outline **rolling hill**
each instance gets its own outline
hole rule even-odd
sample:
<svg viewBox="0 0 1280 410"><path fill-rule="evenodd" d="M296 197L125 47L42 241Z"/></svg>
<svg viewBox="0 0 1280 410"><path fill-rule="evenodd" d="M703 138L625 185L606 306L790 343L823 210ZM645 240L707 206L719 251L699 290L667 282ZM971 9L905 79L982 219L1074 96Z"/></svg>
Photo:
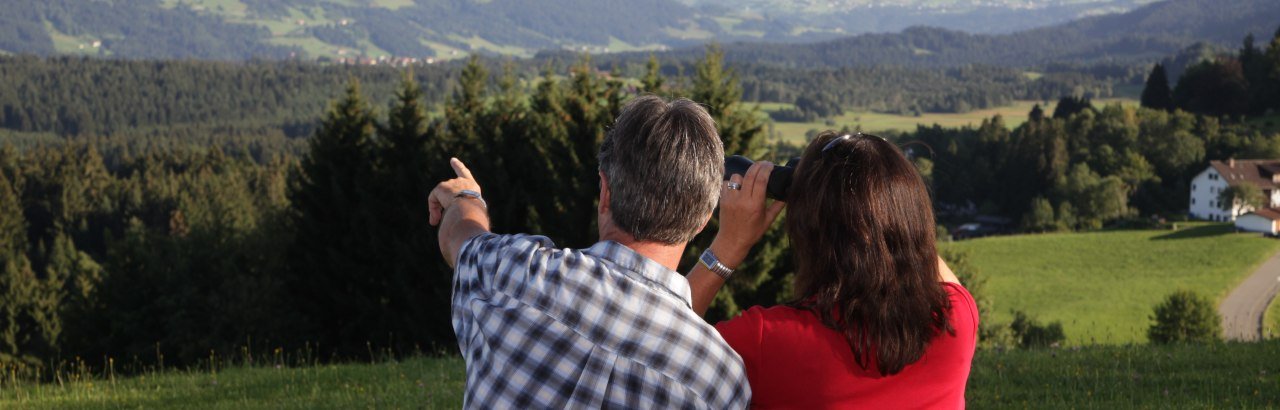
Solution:
<svg viewBox="0 0 1280 410"><path fill-rule="evenodd" d="M790 43L816 41L861 33L895 31L918 24L977 33L1007 32L1058 23L1085 16L1126 11L1155 0L1050 0L1031 2L1020 0L841 0L837 1L725 0L156 0L0 0L0 54L65 54L144 59L187 58L234 60L257 58L384 56L448 59L476 52L530 57L540 50L567 50L595 53L660 50L712 42L764 41Z"/></svg>
<svg viewBox="0 0 1280 410"><path fill-rule="evenodd" d="M794 67L841 67L879 65L923 67L947 67L974 64L985 64L1019 67L1045 66L1055 63L1090 64L1131 64L1157 61L1198 43L1206 43L1213 46L1236 48L1241 38L1251 33L1261 39L1269 39L1280 27L1280 2L1273 0L1170 0L1147 5L1125 13L1090 17L1054 26L997 35L975 34L933 27L912 27L898 33L868 34L808 44L784 44L738 43L725 46L728 61L741 62L773 62ZM665 53L668 58L690 58L703 52L696 47Z"/></svg>

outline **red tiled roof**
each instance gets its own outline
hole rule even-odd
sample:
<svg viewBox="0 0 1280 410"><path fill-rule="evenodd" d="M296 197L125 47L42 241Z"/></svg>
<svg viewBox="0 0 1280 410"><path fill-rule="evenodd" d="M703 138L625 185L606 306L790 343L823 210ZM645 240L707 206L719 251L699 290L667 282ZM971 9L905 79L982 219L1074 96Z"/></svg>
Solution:
<svg viewBox="0 0 1280 410"><path fill-rule="evenodd" d="M1276 189L1280 184L1276 182L1273 176L1280 174L1280 160L1231 160L1227 161L1211 161L1210 165L1218 172L1229 185L1236 185L1247 181L1264 190Z"/></svg>
<svg viewBox="0 0 1280 410"><path fill-rule="evenodd" d="M1280 208L1265 208L1263 209L1256 210L1250 213L1266 218L1273 221L1280 220Z"/></svg>

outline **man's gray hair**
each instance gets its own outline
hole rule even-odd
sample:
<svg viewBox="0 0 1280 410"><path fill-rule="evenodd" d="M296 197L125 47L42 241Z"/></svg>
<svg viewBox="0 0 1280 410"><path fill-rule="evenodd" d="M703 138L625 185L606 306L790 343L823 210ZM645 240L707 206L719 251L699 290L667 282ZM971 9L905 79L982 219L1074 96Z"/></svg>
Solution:
<svg viewBox="0 0 1280 410"><path fill-rule="evenodd" d="M637 240L671 245L689 242L699 231L718 202L724 169L724 150L713 119L703 107L689 99L678 99L670 102L652 95L637 98L626 105L603 141L598 158L599 166L607 181L611 194L609 205L614 223Z"/></svg>

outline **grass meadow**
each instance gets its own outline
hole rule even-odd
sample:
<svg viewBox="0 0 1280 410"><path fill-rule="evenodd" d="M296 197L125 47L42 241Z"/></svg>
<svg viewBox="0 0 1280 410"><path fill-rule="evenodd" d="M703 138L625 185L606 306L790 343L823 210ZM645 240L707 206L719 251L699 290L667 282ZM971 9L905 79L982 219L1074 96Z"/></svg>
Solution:
<svg viewBox="0 0 1280 410"><path fill-rule="evenodd" d="M776 138L798 144L804 144L806 131L813 130L839 129L845 126L852 128L861 127L861 130L874 133L890 130L905 131L914 131L918 125L930 126L936 123L944 127L979 126L984 119L988 119L998 114L1002 116L1007 126L1011 129L1025 122L1034 104L1040 104L1047 114L1052 114L1055 102L1017 101L1011 105L962 113L927 113L917 116L861 111L848 111L843 115L830 119L811 122L772 122L772 135ZM1137 100L1120 98L1094 100L1094 104L1099 107L1110 104L1138 105ZM760 107L765 113L793 107L793 105L780 103L761 103Z"/></svg>
<svg viewBox="0 0 1280 410"><path fill-rule="evenodd" d="M1069 341L1060 348L1024 350L992 348L977 351L967 390L968 404L975 408L1270 408L1280 407L1280 338L1258 343L1156 346L1146 344L1145 332L1153 306L1175 288L1192 288L1219 299L1271 254L1280 249L1280 241L1234 232L1228 224L1183 223L1180 230L1130 230L994 237L944 244L948 248L965 251L987 281L984 293L993 299L995 310L986 320L1008 323L1011 309L1023 310L1042 321L1062 321ZM318 364L313 361L257 360L268 365L244 365L218 359L192 369L150 369L129 376L70 369L57 370L52 382L38 383L0 370L0 408L45 409L187 408L236 409L273 408L297 409L330 408L456 408L461 405L465 369L461 358L416 356L401 360L346 364ZM1274 324L1280 315L1280 302L1272 305L1268 322Z"/></svg>
<svg viewBox="0 0 1280 410"><path fill-rule="evenodd" d="M39 384L7 381L0 385L0 408L27 409L84 409L161 408L239 409L260 408L284 409L429 408L460 408L464 384L464 363L460 357L416 357L407 360L369 364L347 364L287 366L233 366L212 371L207 369L150 371L129 377L67 373L61 382Z"/></svg>
<svg viewBox="0 0 1280 410"><path fill-rule="evenodd" d="M985 294L993 301L993 312L982 320L1008 324L1012 319L1011 311L1020 310L1043 322L1062 321L1069 345L1144 343L1154 306L1170 293L1179 289L1191 289L1218 301L1272 254L1280 250L1280 241L1263 238L1256 234L1234 232L1231 224L1181 223L1181 230L1128 230L991 237L945 244L945 248L969 252L972 263L987 280Z"/></svg>
<svg viewBox="0 0 1280 410"><path fill-rule="evenodd" d="M1280 340L1261 343L1170 346L1129 345L1037 350L980 350L975 357L966 395L969 406L976 408L1162 408L1274 408L1280 405ZM216 371L165 371L118 379L101 378L58 384L4 386L0 391L0 407L32 409L203 408L216 409L250 409L457 408L461 406L465 367L458 357L417 357L396 362L298 367L240 367Z"/></svg>
<svg viewBox="0 0 1280 410"><path fill-rule="evenodd" d="M1264 322L1263 333L1265 337L1276 339L1280 339L1280 295L1272 300L1264 317Z"/></svg>

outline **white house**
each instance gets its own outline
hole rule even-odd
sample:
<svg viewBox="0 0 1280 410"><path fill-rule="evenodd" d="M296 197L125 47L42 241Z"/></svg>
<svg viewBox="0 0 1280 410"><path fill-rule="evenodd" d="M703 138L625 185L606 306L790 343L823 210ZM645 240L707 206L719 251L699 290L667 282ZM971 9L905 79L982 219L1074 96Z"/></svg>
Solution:
<svg viewBox="0 0 1280 410"><path fill-rule="evenodd" d="M1258 232L1275 235L1280 231L1280 215L1280 211L1271 208L1254 211L1237 217L1235 225L1238 230L1254 232Z"/></svg>
<svg viewBox="0 0 1280 410"><path fill-rule="evenodd" d="M1189 207L1191 217L1219 222L1236 221L1237 217L1254 211L1254 207L1233 203L1230 210L1223 210L1219 203L1219 194L1228 187L1243 184L1252 184L1261 190L1268 203L1263 207L1268 209L1280 207L1280 160L1239 160L1229 159L1225 161L1211 161L1209 166L1192 180ZM1279 208L1276 214L1280 215Z"/></svg>

